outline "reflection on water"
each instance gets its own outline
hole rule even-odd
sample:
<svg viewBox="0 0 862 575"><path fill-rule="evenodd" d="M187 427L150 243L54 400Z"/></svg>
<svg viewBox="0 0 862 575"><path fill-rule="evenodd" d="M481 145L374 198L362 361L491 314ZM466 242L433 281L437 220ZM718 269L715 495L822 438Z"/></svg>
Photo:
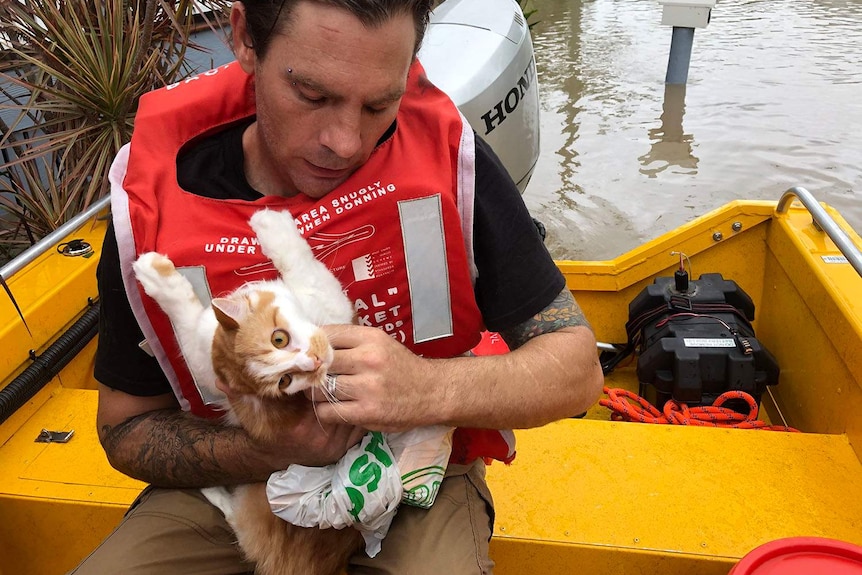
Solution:
<svg viewBox="0 0 862 575"><path fill-rule="evenodd" d="M542 154L525 198L532 213L548 227L548 246L556 258L608 259L733 199L777 199L786 188L802 184L819 199L835 206L857 231L862 232L862 6L862 0L721 0L713 11L711 24L696 31L687 87L666 87L664 83L672 29L660 25L661 8L656 0L533 0L538 22L533 29L542 107Z"/></svg>
<svg viewBox="0 0 862 575"><path fill-rule="evenodd" d="M649 152L638 158L642 166L639 172L653 178L665 170L675 166L682 169L686 173L692 175L696 174L698 159L693 153L693 134L685 134L682 123L685 110L685 104L686 84L666 84L665 89L663 107L663 111L660 118L661 126L648 130L648 136L651 143Z"/></svg>

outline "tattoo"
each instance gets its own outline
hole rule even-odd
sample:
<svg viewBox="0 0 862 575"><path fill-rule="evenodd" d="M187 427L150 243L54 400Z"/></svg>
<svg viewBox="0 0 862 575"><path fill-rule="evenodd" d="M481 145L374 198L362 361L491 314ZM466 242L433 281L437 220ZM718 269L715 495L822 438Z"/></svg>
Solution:
<svg viewBox="0 0 862 575"><path fill-rule="evenodd" d="M504 340L511 349L515 349L521 346L530 339L541 334L553 332L565 327L582 326L591 327L568 288L564 288L546 308L528 320L510 329L500 333Z"/></svg>
<svg viewBox="0 0 862 575"><path fill-rule="evenodd" d="M242 434L238 428L219 426L211 422L169 409L140 414L115 426L103 425L99 434L106 452L114 465L122 471L132 476L157 485L176 487L196 487L232 483L218 463L220 450L226 445L242 445L240 438L230 436Z"/></svg>

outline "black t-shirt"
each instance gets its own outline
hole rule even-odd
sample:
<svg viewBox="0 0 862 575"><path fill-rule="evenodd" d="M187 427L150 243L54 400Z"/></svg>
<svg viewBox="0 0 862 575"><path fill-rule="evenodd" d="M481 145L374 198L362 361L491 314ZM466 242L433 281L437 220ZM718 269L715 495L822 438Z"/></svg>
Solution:
<svg viewBox="0 0 862 575"><path fill-rule="evenodd" d="M474 257L478 272L475 295L486 326L490 331L502 331L522 323L546 307L564 287L565 281L546 249L516 187L497 157L486 143L476 137L476 187L474 212ZM170 392L170 387L156 360L139 348L143 336L128 302L121 276L118 250L113 228L109 225L97 271L101 310L94 376L102 384L137 396L152 396ZM243 123L202 140L180 156L177 165L178 181L183 190L218 199L258 199L262 195L249 185L243 174L242 134L249 123ZM383 138L392 134L392 128Z"/></svg>

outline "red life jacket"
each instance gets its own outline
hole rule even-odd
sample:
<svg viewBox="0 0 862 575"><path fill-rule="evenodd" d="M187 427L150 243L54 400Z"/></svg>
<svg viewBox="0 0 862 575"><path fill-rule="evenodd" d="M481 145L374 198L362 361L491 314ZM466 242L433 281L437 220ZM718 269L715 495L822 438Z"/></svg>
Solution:
<svg viewBox="0 0 862 575"><path fill-rule="evenodd" d="M136 282L130 265L139 254L152 250L167 255L180 270L197 270L198 284L213 297L225 295L248 281L276 278L277 272L262 253L247 220L261 208L289 210L312 249L341 282L357 311L358 323L381 328L417 354L427 357L455 357L478 344L483 325L473 292L474 265L472 259L473 133L452 102L429 82L417 61L410 71L407 89L398 112L396 130L346 182L322 198L266 196L254 201L211 199L184 191L177 184L176 161L182 147L197 138L254 116L253 79L235 62L142 96L131 143L121 151L112 167L112 209L126 291L141 328L183 408L206 417L219 415L209 404L216 400L196 385L182 357L167 316ZM499 432L461 432L452 461L466 462L480 456L510 461L515 451Z"/></svg>

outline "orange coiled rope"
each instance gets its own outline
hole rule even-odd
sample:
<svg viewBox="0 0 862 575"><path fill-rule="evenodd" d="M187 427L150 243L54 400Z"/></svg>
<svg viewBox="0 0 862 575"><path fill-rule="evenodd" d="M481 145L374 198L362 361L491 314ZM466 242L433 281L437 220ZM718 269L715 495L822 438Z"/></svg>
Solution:
<svg viewBox="0 0 862 575"><path fill-rule="evenodd" d="M758 405L750 394L740 391L729 391L720 395L711 406L689 407L685 404L670 400L666 402L661 412L641 396L627 390L604 387L603 391L609 398L599 400L599 404L612 410L611 418L615 421L633 421L647 423L737 428L798 432L797 429L781 425L770 425L757 419ZM735 399L742 399L749 405L749 414L743 414L721 406L726 402Z"/></svg>

